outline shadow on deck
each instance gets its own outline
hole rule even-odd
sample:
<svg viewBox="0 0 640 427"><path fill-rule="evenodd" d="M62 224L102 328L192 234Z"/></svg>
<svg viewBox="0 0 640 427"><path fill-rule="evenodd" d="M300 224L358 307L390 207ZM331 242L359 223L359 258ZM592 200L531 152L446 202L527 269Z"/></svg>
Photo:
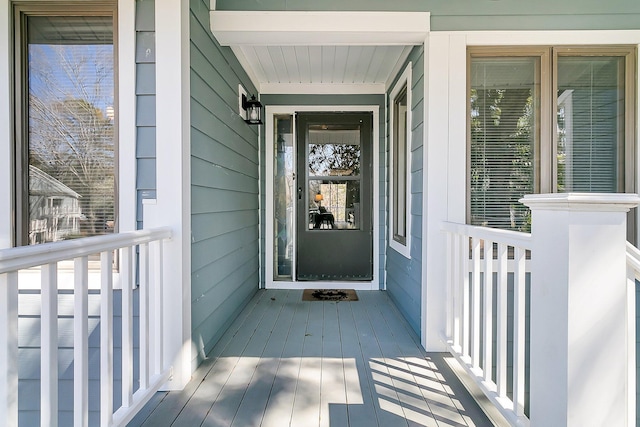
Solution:
<svg viewBox="0 0 640 427"><path fill-rule="evenodd" d="M197 370L185 389L178 392L159 392L128 426L219 426L308 427L319 426L344 427L441 426L493 426L449 368L444 354L423 352L417 337L384 292L372 291L358 292L359 302L302 302L302 290L281 291L270 290L258 292Z"/></svg>

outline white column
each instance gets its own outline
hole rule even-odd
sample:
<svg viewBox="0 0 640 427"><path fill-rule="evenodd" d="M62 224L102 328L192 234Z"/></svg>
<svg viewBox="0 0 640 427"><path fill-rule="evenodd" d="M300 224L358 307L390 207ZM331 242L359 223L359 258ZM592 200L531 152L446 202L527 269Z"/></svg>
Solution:
<svg viewBox="0 0 640 427"><path fill-rule="evenodd" d="M627 346L636 344L628 341L626 303L626 212L640 201L637 195L629 194L547 194L527 196L521 201L531 208L533 244L531 266L530 415L531 427L559 426L576 427L603 426L628 426L627 403L636 396L628 396L627 377L636 373L627 371Z"/></svg>
<svg viewBox="0 0 640 427"><path fill-rule="evenodd" d="M466 51L465 36L434 33L429 34L425 42L424 129L423 167L422 246L422 328L421 335L422 345L429 351L444 351L445 347L442 338L446 328L446 238L441 229L443 221L465 223L466 129L459 124L466 121L466 91L464 83L466 76Z"/></svg>
<svg viewBox="0 0 640 427"><path fill-rule="evenodd" d="M166 366L171 366L173 375L164 388L171 390L183 388L190 379L192 354L191 331L191 306L190 185L190 121L189 2L178 0L156 0L155 7L156 31L156 145L157 191L156 206L145 206L145 210L155 208L157 212L149 215L145 228L157 226L171 226L173 238L165 244L163 270L164 295L163 342L164 346L163 359Z"/></svg>

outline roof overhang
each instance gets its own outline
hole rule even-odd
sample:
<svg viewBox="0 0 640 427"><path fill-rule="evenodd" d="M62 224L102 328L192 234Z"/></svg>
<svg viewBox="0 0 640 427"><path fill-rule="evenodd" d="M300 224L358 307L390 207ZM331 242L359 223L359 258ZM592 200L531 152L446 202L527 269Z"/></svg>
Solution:
<svg viewBox="0 0 640 427"><path fill-rule="evenodd" d="M430 16L429 12L285 11L222 11L212 10L210 14L211 30L220 45L230 47L260 93L384 93L393 78L413 47L424 43L430 30ZM322 73L316 71L318 67L322 68ZM348 61L344 55L352 56Z"/></svg>
<svg viewBox="0 0 640 427"><path fill-rule="evenodd" d="M423 44L430 29L430 12L350 12L260 11L215 11L211 12L211 29L219 43L224 46L244 45L261 46L284 45L288 46L351 45L367 46L376 45L416 45Z"/></svg>

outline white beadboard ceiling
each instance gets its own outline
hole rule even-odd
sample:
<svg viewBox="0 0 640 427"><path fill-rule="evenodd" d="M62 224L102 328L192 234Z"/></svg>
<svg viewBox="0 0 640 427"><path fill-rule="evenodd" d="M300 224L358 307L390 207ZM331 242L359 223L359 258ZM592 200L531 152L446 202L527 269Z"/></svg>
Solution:
<svg viewBox="0 0 640 427"><path fill-rule="evenodd" d="M230 46L260 93L385 93L390 81L408 56L413 46L424 43L429 30L429 13L344 12L257 12L211 11L211 30L221 45Z"/></svg>

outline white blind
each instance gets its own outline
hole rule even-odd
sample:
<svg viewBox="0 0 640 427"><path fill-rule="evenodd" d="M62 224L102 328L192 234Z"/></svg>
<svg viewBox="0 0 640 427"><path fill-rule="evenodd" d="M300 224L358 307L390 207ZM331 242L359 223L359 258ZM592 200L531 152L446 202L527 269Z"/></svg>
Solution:
<svg viewBox="0 0 640 427"><path fill-rule="evenodd" d="M624 191L621 156L624 148L624 80L623 75L624 57L558 57L558 82L557 129L558 133L557 160L557 180L558 192L578 191L583 192L609 192Z"/></svg>
<svg viewBox="0 0 640 427"><path fill-rule="evenodd" d="M530 217L528 209L517 201L524 195L534 192L534 179L533 156L538 102L535 98L537 91L536 71L539 59L530 57L507 58L471 58L471 103L470 114L471 130L470 163L470 224L523 231L529 231Z"/></svg>

